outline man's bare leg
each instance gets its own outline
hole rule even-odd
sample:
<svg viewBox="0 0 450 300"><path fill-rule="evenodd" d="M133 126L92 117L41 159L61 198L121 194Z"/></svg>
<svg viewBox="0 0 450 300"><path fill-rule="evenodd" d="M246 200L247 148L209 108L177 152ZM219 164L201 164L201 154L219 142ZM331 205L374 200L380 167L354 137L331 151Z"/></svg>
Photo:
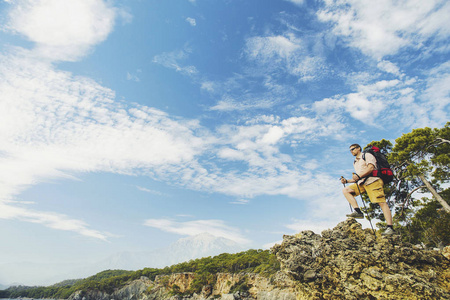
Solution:
<svg viewBox="0 0 450 300"><path fill-rule="evenodd" d="M385 202L381 203L379 203L381 209L382 209L386 222L387 225L392 225L392 217L390 209L387 203Z"/></svg>
<svg viewBox="0 0 450 300"><path fill-rule="evenodd" d="M359 207L355 198L353 189L349 188L350 187L346 187L343 189L343 193L345 197L350 204L353 208L357 208Z"/></svg>

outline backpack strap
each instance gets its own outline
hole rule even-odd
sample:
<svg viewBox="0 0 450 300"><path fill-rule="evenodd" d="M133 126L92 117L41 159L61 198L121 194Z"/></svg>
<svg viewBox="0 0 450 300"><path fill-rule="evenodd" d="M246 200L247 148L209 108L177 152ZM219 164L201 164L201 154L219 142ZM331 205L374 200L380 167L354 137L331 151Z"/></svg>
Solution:
<svg viewBox="0 0 450 300"><path fill-rule="evenodd" d="M362 158L365 162L366 161L365 156L366 153L364 152L363 151ZM354 164L356 163L356 159L355 157Z"/></svg>
<svg viewBox="0 0 450 300"><path fill-rule="evenodd" d="M364 184L366 182L369 177L374 177L370 175L373 175L371 174L369 175L368 175L364 177L360 177L358 181L362 179L365 179L359 184ZM363 152L362 154L362 158L365 162L366 161L365 156L366 152ZM355 157L354 164L356 163L356 159Z"/></svg>

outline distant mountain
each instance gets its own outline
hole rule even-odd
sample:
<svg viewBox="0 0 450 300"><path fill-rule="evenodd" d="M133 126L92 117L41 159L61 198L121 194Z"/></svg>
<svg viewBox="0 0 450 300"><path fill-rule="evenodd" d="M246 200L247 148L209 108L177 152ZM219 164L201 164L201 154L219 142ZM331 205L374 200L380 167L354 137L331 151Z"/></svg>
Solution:
<svg viewBox="0 0 450 300"><path fill-rule="evenodd" d="M9 286L8 285L4 285L0 283L0 290L3 290L8 288Z"/></svg>
<svg viewBox="0 0 450 300"><path fill-rule="evenodd" d="M12 286L25 285L29 286L42 285L48 285L62 280L67 278L61 276L68 270L72 270L80 264L70 263L65 264L61 263L45 263L23 262L17 262L15 263L6 263L0 265L0 281L8 286Z"/></svg>
<svg viewBox="0 0 450 300"><path fill-rule="evenodd" d="M198 235L181 239L165 248L151 251L135 252L120 252L96 263L78 264L73 263L63 264L40 264L28 262L16 263L12 263L0 265L0 280L8 285L11 282L18 282L22 285L48 285L68 279L83 278L90 276L102 271L110 269L136 270L148 267L159 268L198 258L217 255L223 253L234 253L246 250L234 241L221 237L217 237L207 233L203 233Z"/></svg>
<svg viewBox="0 0 450 300"><path fill-rule="evenodd" d="M109 269L116 269L135 270L147 267L159 268L167 266L197 258L217 255L223 253L234 253L245 250L242 246L231 240L221 237L217 237L207 233L203 233L198 235L181 239L170 245L169 247L147 252L122 252L109 257L103 261L99 262L95 267L99 271Z"/></svg>

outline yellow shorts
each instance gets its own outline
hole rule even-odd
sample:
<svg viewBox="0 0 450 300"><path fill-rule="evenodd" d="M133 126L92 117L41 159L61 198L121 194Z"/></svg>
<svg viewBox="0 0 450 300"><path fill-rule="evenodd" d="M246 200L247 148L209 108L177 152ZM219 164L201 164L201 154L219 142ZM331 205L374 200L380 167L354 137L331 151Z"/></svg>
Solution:
<svg viewBox="0 0 450 300"><path fill-rule="evenodd" d="M386 199L384 194L383 185L383 180L379 179L369 185L359 185L359 189L362 193L366 192L368 194L369 198L372 203L381 203L386 202ZM356 184L351 184L353 185L348 186L354 191L356 196L360 195L357 187Z"/></svg>

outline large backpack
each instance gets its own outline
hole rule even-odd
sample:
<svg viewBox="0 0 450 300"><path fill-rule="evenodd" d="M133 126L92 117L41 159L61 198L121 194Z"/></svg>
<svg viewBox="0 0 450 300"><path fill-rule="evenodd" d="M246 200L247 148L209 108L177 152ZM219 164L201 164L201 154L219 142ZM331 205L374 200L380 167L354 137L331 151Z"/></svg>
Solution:
<svg viewBox="0 0 450 300"><path fill-rule="evenodd" d="M377 165L377 169L373 170L371 176L375 177L379 177L383 180L384 184L387 184L393 181L394 177L394 174L390 167L390 166L385 155L381 153L379 148L374 146L369 145L366 148L363 152L362 158L363 158L365 162L365 154L368 153L372 154L375 157Z"/></svg>

